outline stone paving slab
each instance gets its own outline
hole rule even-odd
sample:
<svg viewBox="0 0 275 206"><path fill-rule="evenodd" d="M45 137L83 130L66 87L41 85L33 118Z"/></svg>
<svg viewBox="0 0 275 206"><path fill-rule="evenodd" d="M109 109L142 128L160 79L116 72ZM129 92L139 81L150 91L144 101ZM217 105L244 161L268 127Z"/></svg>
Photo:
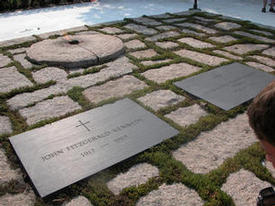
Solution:
<svg viewBox="0 0 275 206"><path fill-rule="evenodd" d="M21 44L25 42L31 41L35 41L37 39L33 36L30 36L26 37L18 38L6 41L0 41L0 47L6 47L18 44Z"/></svg>
<svg viewBox="0 0 275 206"><path fill-rule="evenodd" d="M207 48L211 48L216 47L213 44L205 42L189 37L184 37L186 38L182 38L178 40L179 42L187 44L192 47L196 48L200 48L202 49Z"/></svg>
<svg viewBox="0 0 275 206"><path fill-rule="evenodd" d="M225 185L224 183L221 189L232 197L236 206L240 206L257 205L256 200L261 189L272 186L269 182L265 182L257 178L252 172L242 169L241 170L237 172L230 175L227 179Z"/></svg>
<svg viewBox="0 0 275 206"><path fill-rule="evenodd" d="M247 53L249 52L261 50L268 48L268 45L262 44L237 44L223 48L226 50L230 52L231 52L242 55Z"/></svg>
<svg viewBox="0 0 275 206"><path fill-rule="evenodd" d="M150 16L157 19L164 19L172 17L170 14L166 13L157 15Z"/></svg>
<svg viewBox="0 0 275 206"><path fill-rule="evenodd" d="M168 23L174 23L181 22L186 20L186 18L174 18L170 19L162 20L163 22Z"/></svg>
<svg viewBox="0 0 275 206"><path fill-rule="evenodd" d="M117 34L125 32L124 31L118 28L114 27L105 27L99 30L100 31L110 34Z"/></svg>
<svg viewBox="0 0 275 206"><path fill-rule="evenodd" d="M146 66L148 66L156 64L166 63L172 61L172 59L167 59L163 60L158 60L153 61L151 60L147 61L143 61L140 63Z"/></svg>
<svg viewBox="0 0 275 206"><path fill-rule="evenodd" d="M16 67L13 66L13 67L4 68L0 69L1 73L0 78L0 93L4 93L12 91L14 89L18 89L24 87L29 87L33 86L33 85L30 80L29 80L23 75L17 71ZM12 81L12 85L11 83Z"/></svg>
<svg viewBox="0 0 275 206"><path fill-rule="evenodd" d="M6 116L4 116L0 115L0 135L5 134L9 134L13 132L12 127L12 125L9 118Z"/></svg>
<svg viewBox="0 0 275 206"><path fill-rule="evenodd" d="M33 67L34 65L26 59L26 54L18 54L13 56L14 60L19 62L25 69L29 69Z"/></svg>
<svg viewBox="0 0 275 206"><path fill-rule="evenodd" d="M66 96L62 96L60 97L56 97L52 99L46 100L42 102L37 103L35 106L30 107L19 110L20 115L25 119L28 125L31 125L41 121L44 120L56 117L59 117L71 112L78 110L82 109L81 108L78 104L68 97Z"/></svg>
<svg viewBox="0 0 275 206"><path fill-rule="evenodd" d="M242 60L243 58L229 53L229 52L218 50L214 50L213 52L224 56L235 60Z"/></svg>
<svg viewBox="0 0 275 206"><path fill-rule="evenodd" d="M139 23L150 26L157 26L162 24L162 23L153 19L152 19L145 17L141 17L132 19L134 21L138 23Z"/></svg>
<svg viewBox="0 0 275 206"><path fill-rule="evenodd" d="M155 28L162 31L167 31L176 29L178 28L174 26L162 25L164 26L159 26Z"/></svg>
<svg viewBox="0 0 275 206"><path fill-rule="evenodd" d="M0 68L5 66L12 62L12 60L7 56L3 56L5 55L0 54Z"/></svg>
<svg viewBox="0 0 275 206"><path fill-rule="evenodd" d="M270 161L265 161L265 165L268 170L271 174L274 179L275 177L275 169Z"/></svg>
<svg viewBox="0 0 275 206"><path fill-rule="evenodd" d="M197 20L209 23L215 22L217 20L213 19L205 18L206 17L195 16L194 18Z"/></svg>
<svg viewBox="0 0 275 206"><path fill-rule="evenodd" d="M32 73L33 77L34 80L38 83L43 84L47 82L52 80L53 81L59 82L60 81L66 80L67 76L67 73L62 69L60 69L56 67L47 67Z"/></svg>
<svg viewBox="0 0 275 206"><path fill-rule="evenodd" d="M232 32L235 34L247 37L261 41L262 41L266 43L275 43L275 40L269 39L268 38L256 35L246 32L240 31L234 31L236 32Z"/></svg>
<svg viewBox="0 0 275 206"><path fill-rule="evenodd" d="M268 49L263 51L263 54L274 57L275 59L275 47L272 47Z"/></svg>
<svg viewBox="0 0 275 206"><path fill-rule="evenodd" d="M265 31L253 29L250 30L250 31L261 34L268 36L271 36L272 38L273 34L272 33Z"/></svg>
<svg viewBox="0 0 275 206"><path fill-rule="evenodd" d="M7 51L14 55L15 54L23 53L27 51L25 50L29 49L26 47L20 47L22 48L12 49Z"/></svg>
<svg viewBox="0 0 275 206"><path fill-rule="evenodd" d="M152 49L146 49L148 50L143 50L129 53L130 55L134 57L139 59L144 58L150 58L155 56L158 54Z"/></svg>
<svg viewBox="0 0 275 206"><path fill-rule="evenodd" d="M85 26L77 26L79 27L75 27L67 29L56 31L45 33L38 35L38 37L42 39L46 39L50 37L50 36L57 35L61 35L59 36L66 34L70 32L75 32L86 31L89 29Z"/></svg>
<svg viewBox="0 0 275 206"><path fill-rule="evenodd" d="M185 97L180 95L178 95L173 92L169 90L160 90L150 93L145 95L145 96L138 98L138 101L142 102L145 105L151 108L155 111L156 111L163 108L177 104L185 100Z"/></svg>
<svg viewBox="0 0 275 206"><path fill-rule="evenodd" d="M135 39L136 40L132 40L125 43L123 44L129 49L134 49L145 48L146 46L144 43L139 40Z"/></svg>
<svg viewBox="0 0 275 206"><path fill-rule="evenodd" d="M180 35L181 34L175 31L169 31L167 32L160 33L158 34L147 38L144 40L151 41L155 41L153 42L157 41L162 40L167 38L176 37Z"/></svg>
<svg viewBox="0 0 275 206"><path fill-rule="evenodd" d="M234 41L238 40L237 39L231 36L227 35L223 36L215 37L210 37L209 39L219 43L226 43Z"/></svg>
<svg viewBox="0 0 275 206"><path fill-rule="evenodd" d="M130 168L130 170L125 173L122 173L107 183L108 188L116 195L117 195L125 188L132 186L138 186L142 184L144 184L151 178L155 177L159 175L159 171L158 168L147 163L141 163Z"/></svg>
<svg viewBox="0 0 275 206"><path fill-rule="evenodd" d="M4 196L0 196L0 205L3 206L34 206L35 202L35 195L31 190L30 192L26 191L24 193L16 194L15 195L11 194L5 194Z"/></svg>
<svg viewBox="0 0 275 206"><path fill-rule="evenodd" d="M157 30L150 28L149 28L145 26L131 23L132 24L128 24L124 26L126 28L134 31L138 33L139 33L146 35L152 35L158 33Z"/></svg>
<svg viewBox="0 0 275 206"><path fill-rule="evenodd" d="M275 70L268 66L255 62L246 62L246 64L252 67L262 70L266 72L271 72L275 71Z"/></svg>
<svg viewBox="0 0 275 206"><path fill-rule="evenodd" d="M201 63L206 64L212 66L217 66L224 62L225 62L229 60L222 58L198 52L188 50L184 49L174 52L176 54L182 57L185 57Z"/></svg>
<svg viewBox="0 0 275 206"><path fill-rule="evenodd" d="M184 206L201 206L205 204L195 190L191 189L190 189L184 185L179 183L176 184L168 185L164 184L160 186L158 190L154 190L144 197L143 197L137 202L137 206Z"/></svg>
<svg viewBox="0 0 275 206"><path fill-rule="evenodd" d="M154 81L160 84L161 83L163 83L168 80L172 80L173 79L182 77L187 76L195 72L198 72L201 68L184 63L180 63L176 64L172 64L168 66L164 66L157 69L152 69L147 71L141 74L144 76L144 77L152 81Z"/></svg>
<svg viewBox="0 0 275 206"><path fill-rule="evenodd" d="M207 111L206 113L198 104L194 104L194 105L177 109L177 110L165 115L165 117L170 119L172 120L179 125L183 127L190 126L188 125L194 124L202 117L207 115Z"/></svg>
<svg viewBox="0 0 275 206"><path fill-rule="evenodd" d="M171 41L167 41L163 42L156 42L156 45L164 49L171 49L175 48L179 46L180 45L176 43Z"/></svg>
<svg viewBox="0 0 275 206"><path fill-rule="evenodd" d="M137 37L137 34L119 34L121 35L116 35L117 37L123 40L126 40L131 39Z"/></svg>
<svg viewBox="0 0 275 206"><path fill-rule="evenodd" d="M199 33L189 29L182 29L181 32L188 34L189 34L202 37L206 36L206 34L204 33Z"/></svg>
<svg viewBox="0 0 275 206"><path fill-rule="evenodd" d="M92 205L88 199L85 197L83 196L79 196L66 203L62 204L62 206L92 206Z"/></svg>
<svg viewBox="0 0 275 206"><path fill-rule="evenodd" d="M256 142L257 140L253 131L250 127L248 123L248 118L246 114L241 114L235 118L228 121L220 124L212 130L207 132L203 132L193 141L181 146L180 148L173 153L173 155L177 160L182 162L188 169L195 173L207 173L216 168L220 166L227 158L231 158L238 152L242 149L244 149Z"/></svg>
<svg viewBox="0 0 275 206"><path fill-rule="evenodd" d="M83 93L88 100L93 103L97 103L103 100L115 97L122 97L131 93L134 91L143 89L148 86L143 82L132 76L127 75L119 79L112 81L110 81L102 85L93 87L86 89Z"/></svg>
<svg viewBox="0 0 275 206"><path fill-rule="evenodd" d="M241 25L237 24L238 23L228 22L222 22L217 24L214 26L220 29L227 30L229 30L241 28Z"/></svg>
<svg viewBox="0 0 275 206"><path fill-rule="evenodd" d="M183 23L179 24L175 24L178 26L183 27L190 27L195 29L200 30L208 34L216 34L217 32L216 30L203 26L199 24L189 23Z"/></svg>
<svg viewBox="0 0 275 206"><path fill-rule="evenodd" d="M273 67L275 66L275 60L265 57L257 55L252 55L254 56L250 56L250 57L255 59L262 63L267 65Z"/></svg>

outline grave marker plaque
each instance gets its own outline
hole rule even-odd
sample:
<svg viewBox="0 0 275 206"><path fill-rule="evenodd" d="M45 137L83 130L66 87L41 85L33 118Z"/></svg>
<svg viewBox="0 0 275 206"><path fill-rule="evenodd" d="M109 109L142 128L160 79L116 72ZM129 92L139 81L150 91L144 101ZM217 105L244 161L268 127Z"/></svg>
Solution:
<svg viewBox="0 0 275 206"><path fill-rule="evenodd" d="M179 133L165 122L146 110L136 103L128 99L124 99L111 104L106 105L85 112L27 132L11 137L10 141L31 180L40 196L44 197L52 193L100 171L121 161L147 149Z"/></svg>
<svg viewBox="0 0 275 206"><path fill-rule="evenodd" d="M253 98L270 82L275 79L275 76L239 63L234 63L229 65L223 66L207 72L176 82L175 85L195 96L205 100L225 110L229 110Z"/></svg>

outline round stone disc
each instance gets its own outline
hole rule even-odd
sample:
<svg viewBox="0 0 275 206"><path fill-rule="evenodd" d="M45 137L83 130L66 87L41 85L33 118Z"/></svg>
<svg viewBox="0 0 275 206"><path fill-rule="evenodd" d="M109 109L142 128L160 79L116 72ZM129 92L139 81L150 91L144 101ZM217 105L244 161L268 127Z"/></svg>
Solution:
<svg viewBox="0 0 275 206"><path fill-rule="evenodd" d="M38 64L46 64L50 66L60 66L68 68L73 68L88 67L94 65L101 64L115 59L124 53L124 49L123 42L118 38L113 36L100 34L89 34L87 35L77 35L64 37L60 37L56 39L50 39L39 42L32 45L27 51L27 58L32 62ZM76 40L79 42L76 44L71 44L69 40Z"/></svg>

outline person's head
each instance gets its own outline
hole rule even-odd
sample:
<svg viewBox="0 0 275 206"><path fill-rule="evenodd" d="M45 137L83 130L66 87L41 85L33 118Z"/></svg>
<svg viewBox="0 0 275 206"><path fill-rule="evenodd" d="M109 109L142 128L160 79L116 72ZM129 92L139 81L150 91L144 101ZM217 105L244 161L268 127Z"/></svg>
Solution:
<svg viewBox="0 0 275 206"><path fill-rule="evenodd" d="M249 124L253 128L255 133L257 137L260 141L263 147L266 152L266 159L272 162L274 169L275 167L275 80L274 80L256 96L251 104L248 109Z"/></svg>

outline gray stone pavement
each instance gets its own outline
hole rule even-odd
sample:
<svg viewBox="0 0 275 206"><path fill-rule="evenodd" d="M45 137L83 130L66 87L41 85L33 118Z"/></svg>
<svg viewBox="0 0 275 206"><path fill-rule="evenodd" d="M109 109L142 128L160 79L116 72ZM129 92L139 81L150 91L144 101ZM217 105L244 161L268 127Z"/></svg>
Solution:
<svg viewBox="0 0 275 206"><path fill-rule="evenodd" d="M101 33L119 37L126 49L126 53L111 61L100 65L96 67L68 69L61 66L37 65L30 63L26 57L28 48L26 44L18 45L26 41L41 40L34 37L13 41L2 42L0 54L0 138L0 169L0 189L13 181L22 181L27 185L23 177L24 172L11 166L13 158L9 159L10 151L6 152L2 144L7 143L6 138L14 134L23 121L26 126L31 126L44 120L49 120L53 118L62 118L66 115L85 110L81 102L72 97L69 91L76 87L81 88L80 92L85 103L96 107L99 102L103 102L113 98L119 99L127 96L144 106L150 108L168 122L173 123L183 130L199 126L204 127L202 119L208 119L218 115L211 110L207 110L204 103L174 88L173 82L178 79L182 79L221 65L238 61L260 70L274 74L275 64L275 31L255 27L247 29L237 22L208 14L190 16L190 12L177 14L165 14L128 20L120 25L109 25L75 30L78 35L92 33ZM222 122L209 131L202 132L196 137L170 151L170 160L176 160L181 164L193 175L199 174L206 175L217 170L230 158L234 158L239 152L258 142L248 123L247 115L244 113L230 117L228 121ZM129 187L139 188L138 199L134 204L139 206L150 205L176 205L202 205L212 200L206 198L200 188L179 182L170 182L175 178L169 175L170 181L166 181L164 169L170 166L165 162L158 162L158 166L148 162L143 162L129 167L127 171L117 173L104 183L104 195L110 198L121 197L121 191ZM235 205L240 206L255 203L255 199L259 190L271 184L259 178L250 171L241 169L229 175L224 183L219 189L223 191L233 199ZM39 198L29 189L17 194L6 192L0 194L0 205L34 205ZM62 205L66 206L103 205L95 192L90 195L76 195L62 200ZM160 186L147 191L143 188L149 188L148 181L152 181ZM268 163L267 168L274 177L275 172ZM41 35L45 40L52 34ZM12 47L6 47L14 44L18 46ZM82 190L89 191L88 187ZM20 116L20 120L15 118Z"/></svg>

